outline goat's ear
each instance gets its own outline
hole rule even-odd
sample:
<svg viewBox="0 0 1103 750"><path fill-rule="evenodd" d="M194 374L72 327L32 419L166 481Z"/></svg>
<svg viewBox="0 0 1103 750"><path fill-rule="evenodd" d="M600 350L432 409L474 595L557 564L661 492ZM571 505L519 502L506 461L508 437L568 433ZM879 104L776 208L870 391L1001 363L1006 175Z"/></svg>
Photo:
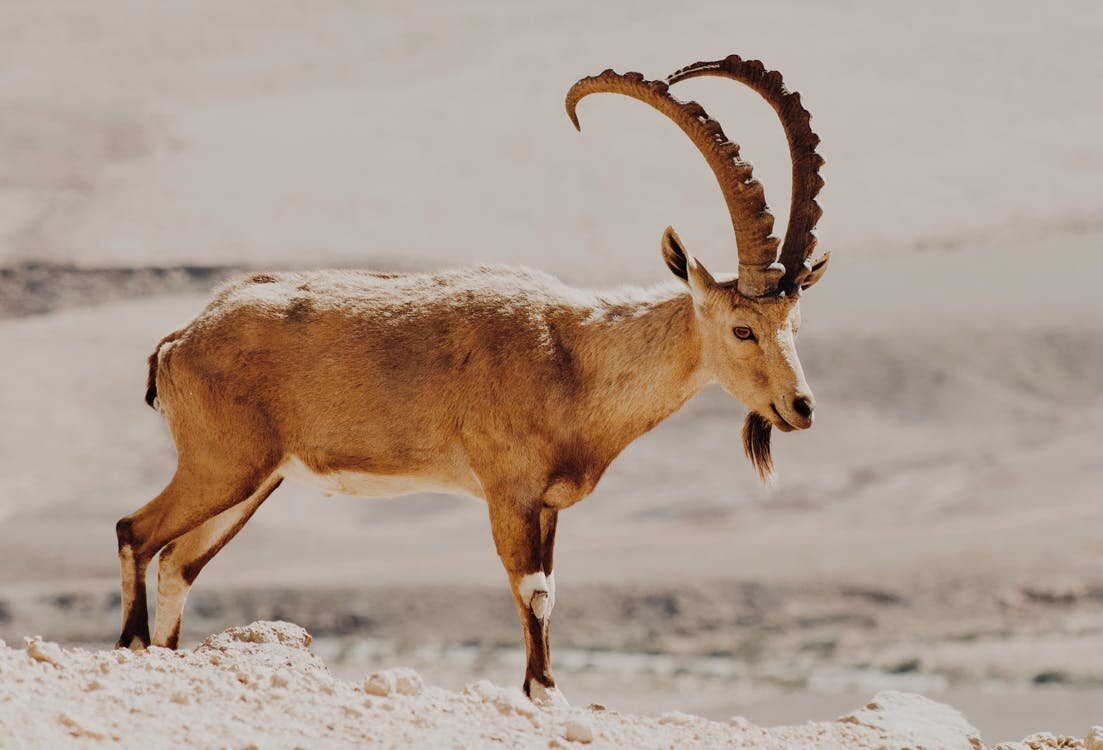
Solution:
<svg viewBox="0 0 1103 750"><path fill-rule="evenodd" d="M806 290L818 282L823 276L827 268L830 257L830 252L826 252L823 256L812 265L811 270L801 284L801 289Z"/></svg>
<svg viewBox="0 0 1103 750"><path fill-rule="evenodd" d="M702 303L707 292L715 283L714 279L704 266L698 261L685 249L673 228L669 227L664 232L662 243L662 252L664 260L673 274L684 281L689 286L695 302Z"/></svg>

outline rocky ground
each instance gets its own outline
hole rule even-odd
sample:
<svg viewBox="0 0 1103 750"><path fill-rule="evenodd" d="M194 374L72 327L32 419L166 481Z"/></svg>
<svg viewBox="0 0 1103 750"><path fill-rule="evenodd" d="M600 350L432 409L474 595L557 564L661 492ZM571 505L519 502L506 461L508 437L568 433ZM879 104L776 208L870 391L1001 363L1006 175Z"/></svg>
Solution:
<svg viewBox="0 0 1103 750"><path fill-rule="evenodd" d="M37 638L27 638L22 648L0 645L0 744L7 748L56 747L208 747L247 748L371 746L388 747L652 748L926 748L979 750L985 746L975 728L956 710L917 695L890 691L880 693L864 706L832 721L771 728L758 727L738 716L722 723L675 711L647 717L621 713L596 703L585 707L545 709L533 705L517 688L503 688L486 681L471 683L456 692L426 685L415 670L398 668L371 674L352 682L336 678L310 649L312 638L303 628L284 622L259 621L209 637L193 651L173 652L155 647L143 652L70 650ZM1103 748L1103 727L1096 727L1083 739L1040 734L995 748Z"/></svg>

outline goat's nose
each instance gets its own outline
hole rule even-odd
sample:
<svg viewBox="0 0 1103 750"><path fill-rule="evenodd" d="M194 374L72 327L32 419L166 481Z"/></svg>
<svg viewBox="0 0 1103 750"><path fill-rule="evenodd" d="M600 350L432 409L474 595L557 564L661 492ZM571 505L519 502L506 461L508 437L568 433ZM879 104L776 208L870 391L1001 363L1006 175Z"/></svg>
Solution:
<svg viewBox="0 0 1103 750"><path fill-rule="evenodd" d="M811 417L814 409L814 402L811 397L803 396L795 396L793 402L793 409L797 414L806 419Z"/></svg>

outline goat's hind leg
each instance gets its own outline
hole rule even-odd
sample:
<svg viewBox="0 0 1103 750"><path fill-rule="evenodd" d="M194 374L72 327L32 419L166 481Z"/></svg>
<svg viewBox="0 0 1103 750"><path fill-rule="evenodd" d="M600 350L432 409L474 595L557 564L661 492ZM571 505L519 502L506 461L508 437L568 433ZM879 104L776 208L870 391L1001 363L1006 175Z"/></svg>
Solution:
<svg viewBox="0 0 1103 750"><path fill-rule="evenodd" d="M197 527L175 539L163 548L159 557L157 585L157 602L152 644L173 649L178 647L183 611L187 595L200 571L244 526L260 506L282 482L282 477L272 476L265 480L248 499L205 521Z"/></svg>
<svg viewBox="0 0 1103 750"><path fill-rule="evenodd" d="M121 581L122 628L117 647L144 647L150 644L146 588L146 574L149 563L165 544L190 531L214 516L250 498L273 470L269 468L263 471L248 471L233 477L216 477L195 474L179 468L168 485L154 500L119 521L116 526L118 541Z"/></svg>

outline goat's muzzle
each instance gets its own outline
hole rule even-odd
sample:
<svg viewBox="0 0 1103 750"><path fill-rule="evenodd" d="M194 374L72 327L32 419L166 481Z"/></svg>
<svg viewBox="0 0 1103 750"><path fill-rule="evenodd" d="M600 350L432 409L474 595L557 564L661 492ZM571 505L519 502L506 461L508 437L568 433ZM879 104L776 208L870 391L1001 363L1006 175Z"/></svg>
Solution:
<svg viewBox="0 0 1103 750"><path fill-rule="evenodd" d="M773 425L785 432L808 429L813 423L814 401L810 395L798 394L788 399L780 400L771 404L772 419Z"/></svg>

